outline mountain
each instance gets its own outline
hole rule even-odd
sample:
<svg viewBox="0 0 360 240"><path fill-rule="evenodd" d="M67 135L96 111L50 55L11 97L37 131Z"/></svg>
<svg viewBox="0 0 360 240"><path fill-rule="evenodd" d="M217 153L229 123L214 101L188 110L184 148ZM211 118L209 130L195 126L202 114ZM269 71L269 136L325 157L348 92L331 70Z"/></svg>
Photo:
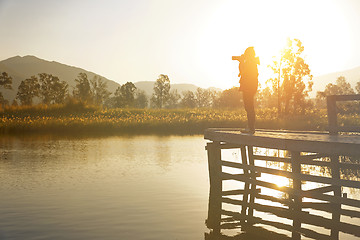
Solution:
<svg viewBox="0 0 360 240"><path fill-rule="evenodd" d="M1 89L4 98L11 102L16 96L18 87L23 80L39 73L46 73L54 75L65 81L69 84L69 90L72 91L76 84L75 81L79 73L86 73L89 79L91 79L98 74L76 67L63 64L58 62L45 60L32 56L16 56L5 60L0 61L0 72L7 72L13 79L13 85L12 83L13 90ZM140 81L134 83L137 88L144 91L148 96L152 96L155 81ZM187 90L194 91L198 88L196 85L190 84L171 84L171 89L176 89L180 93ZM105 77L98 75L107 83L108 89L112 93L114 93L116 89L120 84L112 80L110 80ZM221 89L215 88L209 88L213 90L221 91Z"/></svg>
<svg viewBox="0 0 360 240"><path fill-rule="evenodd" d="M312 96L310 97L315 97L317 91L324 91L327 84L331 83L335 84L338 77L343 76L345 77L346 81L350 83L353 88L355 88L356 84L356 83L360 81L360 66L355 68L343 71L331 73L319 76L314 77L313 80L314 84L313 86L313 90L310 95Z"/></svg>
<svg viewBox="0 0 360 240"><path fill-rule="evenodd" d="M89 79L91 79L97 74L80 68L67 65L53 61L48 61L38 58L34 56L26 56L22 57L16 56L5 60L0 61L0 72L7 72L13 79L13 90L7 90L1 89L5 99L12 101L15 97L17 92L18 87L23 80L37 74L42 73L46 73L54 75L58 77L62 80L68 83L70 91L75 85L75 80L80 72L86 73ZM119 84L100 75L107 84L109 92L114 92L119 85Z"/></svg>

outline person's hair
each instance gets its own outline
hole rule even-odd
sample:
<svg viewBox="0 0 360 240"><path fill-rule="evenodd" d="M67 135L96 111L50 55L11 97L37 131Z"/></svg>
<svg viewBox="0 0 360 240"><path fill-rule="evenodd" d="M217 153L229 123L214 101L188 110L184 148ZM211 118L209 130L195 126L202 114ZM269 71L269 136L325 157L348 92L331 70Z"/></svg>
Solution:
<svg viewBox="0 0 360 240"><path fill-rule="evenodd" d="M252 47L249 47L245 50L244 55L247 57L255 57L255 52L254 47L250 46Z"/></svg>

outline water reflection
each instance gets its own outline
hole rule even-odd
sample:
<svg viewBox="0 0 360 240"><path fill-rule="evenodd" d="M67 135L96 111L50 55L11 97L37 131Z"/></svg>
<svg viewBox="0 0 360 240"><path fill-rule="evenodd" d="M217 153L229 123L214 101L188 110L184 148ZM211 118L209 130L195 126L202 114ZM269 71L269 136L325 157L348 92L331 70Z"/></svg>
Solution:
<svg viewBox="0 0 360 240"><path fill-rule="evenodd" d="M356 239L360 239L360 206L359 202L360 198L359 184L355 187L339 187L335 185L318 183L311 181L304 181L300 182L302 191L307 191L309 197L303 197L302 202L297 203L296 195L289 195L295 183L292 179L267 173L262 173L256 177L258 191L253 191L252 171L243 170L233 163L244 163L239 149L223 149L221 153L223 162L222 170L225 179L237 178L243 180L222 180L222 191L218 192L220 188L211 186L209 197L207 227L211 230L205 234L205 239L304 239ZM255 148L254 153L255 165L266 169L276 169L288 172L292 172L291 165L287 161L291 154L285 151ZM326 177L332 177L331 167L330 157L319 157L314 160L319 161L320 167L309 163L299 164L301 173ZM359 165L351 165L352 169L345 169L349 166L343 164L338 174L341 179L348 179L359 181ZM342 163L359 163L357 158L334 156L333 160ZM280 162L265 161L262 156L271 156L277 158ZM313 156L303 153L304 159ZM319 193L328 193L320 196ZM293 225L298 224L296 229ZM338 199L333 197L338 195Z"/></svg>
<svg viewBox="0 0 360 240"><path fill-rule="evenodd" d="M202 239L206 228L203 223L207 213L208 189L208 175L203 136L179 137L138 136L138 137L82 138L75 139L53 138L0 138L0 239L136 239Z"/></svg>

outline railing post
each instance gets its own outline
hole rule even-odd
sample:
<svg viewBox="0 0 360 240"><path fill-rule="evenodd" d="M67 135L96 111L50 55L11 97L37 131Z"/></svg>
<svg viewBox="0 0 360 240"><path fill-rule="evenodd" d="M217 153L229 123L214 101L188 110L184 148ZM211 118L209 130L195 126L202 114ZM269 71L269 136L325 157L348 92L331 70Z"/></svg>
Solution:
<svg viewBox="0 0 360 240"><path fill-rule="evenodd" d="M333 135L335 135L338 133L337 126L337 119L336 100L336 96L332 95L333 96L327 96L327 111L328 117L329 133Z"/></svg>
<svg viewBox="0 0 360 240"><path fill-rule="evenodd" d="M333 226L331 230L331 239L339 239L339 227L340 219L341 203L330 203L330 204L332 208L332 214ZM329 159L331 159L331 172L332 178L335 182L340 179L339 156L333 156ZM334 189L334 196L339 197L341 197L341 186L333 185Z"/></svg>
<svg viewBox="0 0 360 240"><path fill-rule="evenodd" d="M253 210L254 212L253 205L255 200L256 186L255 182L256 178L256 171L254 170L252 171L250 171L250 177L252 181L251 186L250 193L249 206L248 213L249 219L248 223L252 224L252 220L251 217L253 217ZM248 157L249 165L251 166L255 166L254 161L253 150L253 146L248 146Z"/></svg>
<svg viewBox="0 0 360 240"><path fill-rule="evenodd" d="M292 239L296 240L300 240L301 238L300 232L301 228L301 219L300 214L302 210L302 201L301 188L302 190L301 181L300 175L301 173L300 152L295 151L291 151L291 164L293 176L293 188L295 193L293 197L294 201L292 214L293 224Z"/></svg>
<svg viewBox="0 0 360 240"><path fill-rule="evenodd" d="M242 216L246 216L246 214L248 206L248 202L250 190L250 182L249 184L250 178L250 171L246 169L243 169L244 173L243 173L247 180L247 181L244 182L244 192L242 202L243 202L241 208L241 214ZM240 147L241 153L241 159L242 163L244 166L248 165L248 159L247 155L246 146L244 145ZM245 219L240 221L243 225L246 221Z"/></svg>

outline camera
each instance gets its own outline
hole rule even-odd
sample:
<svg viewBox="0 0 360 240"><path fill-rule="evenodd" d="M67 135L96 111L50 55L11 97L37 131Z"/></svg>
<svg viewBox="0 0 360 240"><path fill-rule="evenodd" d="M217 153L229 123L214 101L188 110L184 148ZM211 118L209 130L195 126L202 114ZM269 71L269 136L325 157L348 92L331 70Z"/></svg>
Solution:
<svg viewBox="0 0 360 240"><path fill-rule="evenodd" d="M232 60L242 61L244 57L243 55L239 56L232 56Z"/></svg>

